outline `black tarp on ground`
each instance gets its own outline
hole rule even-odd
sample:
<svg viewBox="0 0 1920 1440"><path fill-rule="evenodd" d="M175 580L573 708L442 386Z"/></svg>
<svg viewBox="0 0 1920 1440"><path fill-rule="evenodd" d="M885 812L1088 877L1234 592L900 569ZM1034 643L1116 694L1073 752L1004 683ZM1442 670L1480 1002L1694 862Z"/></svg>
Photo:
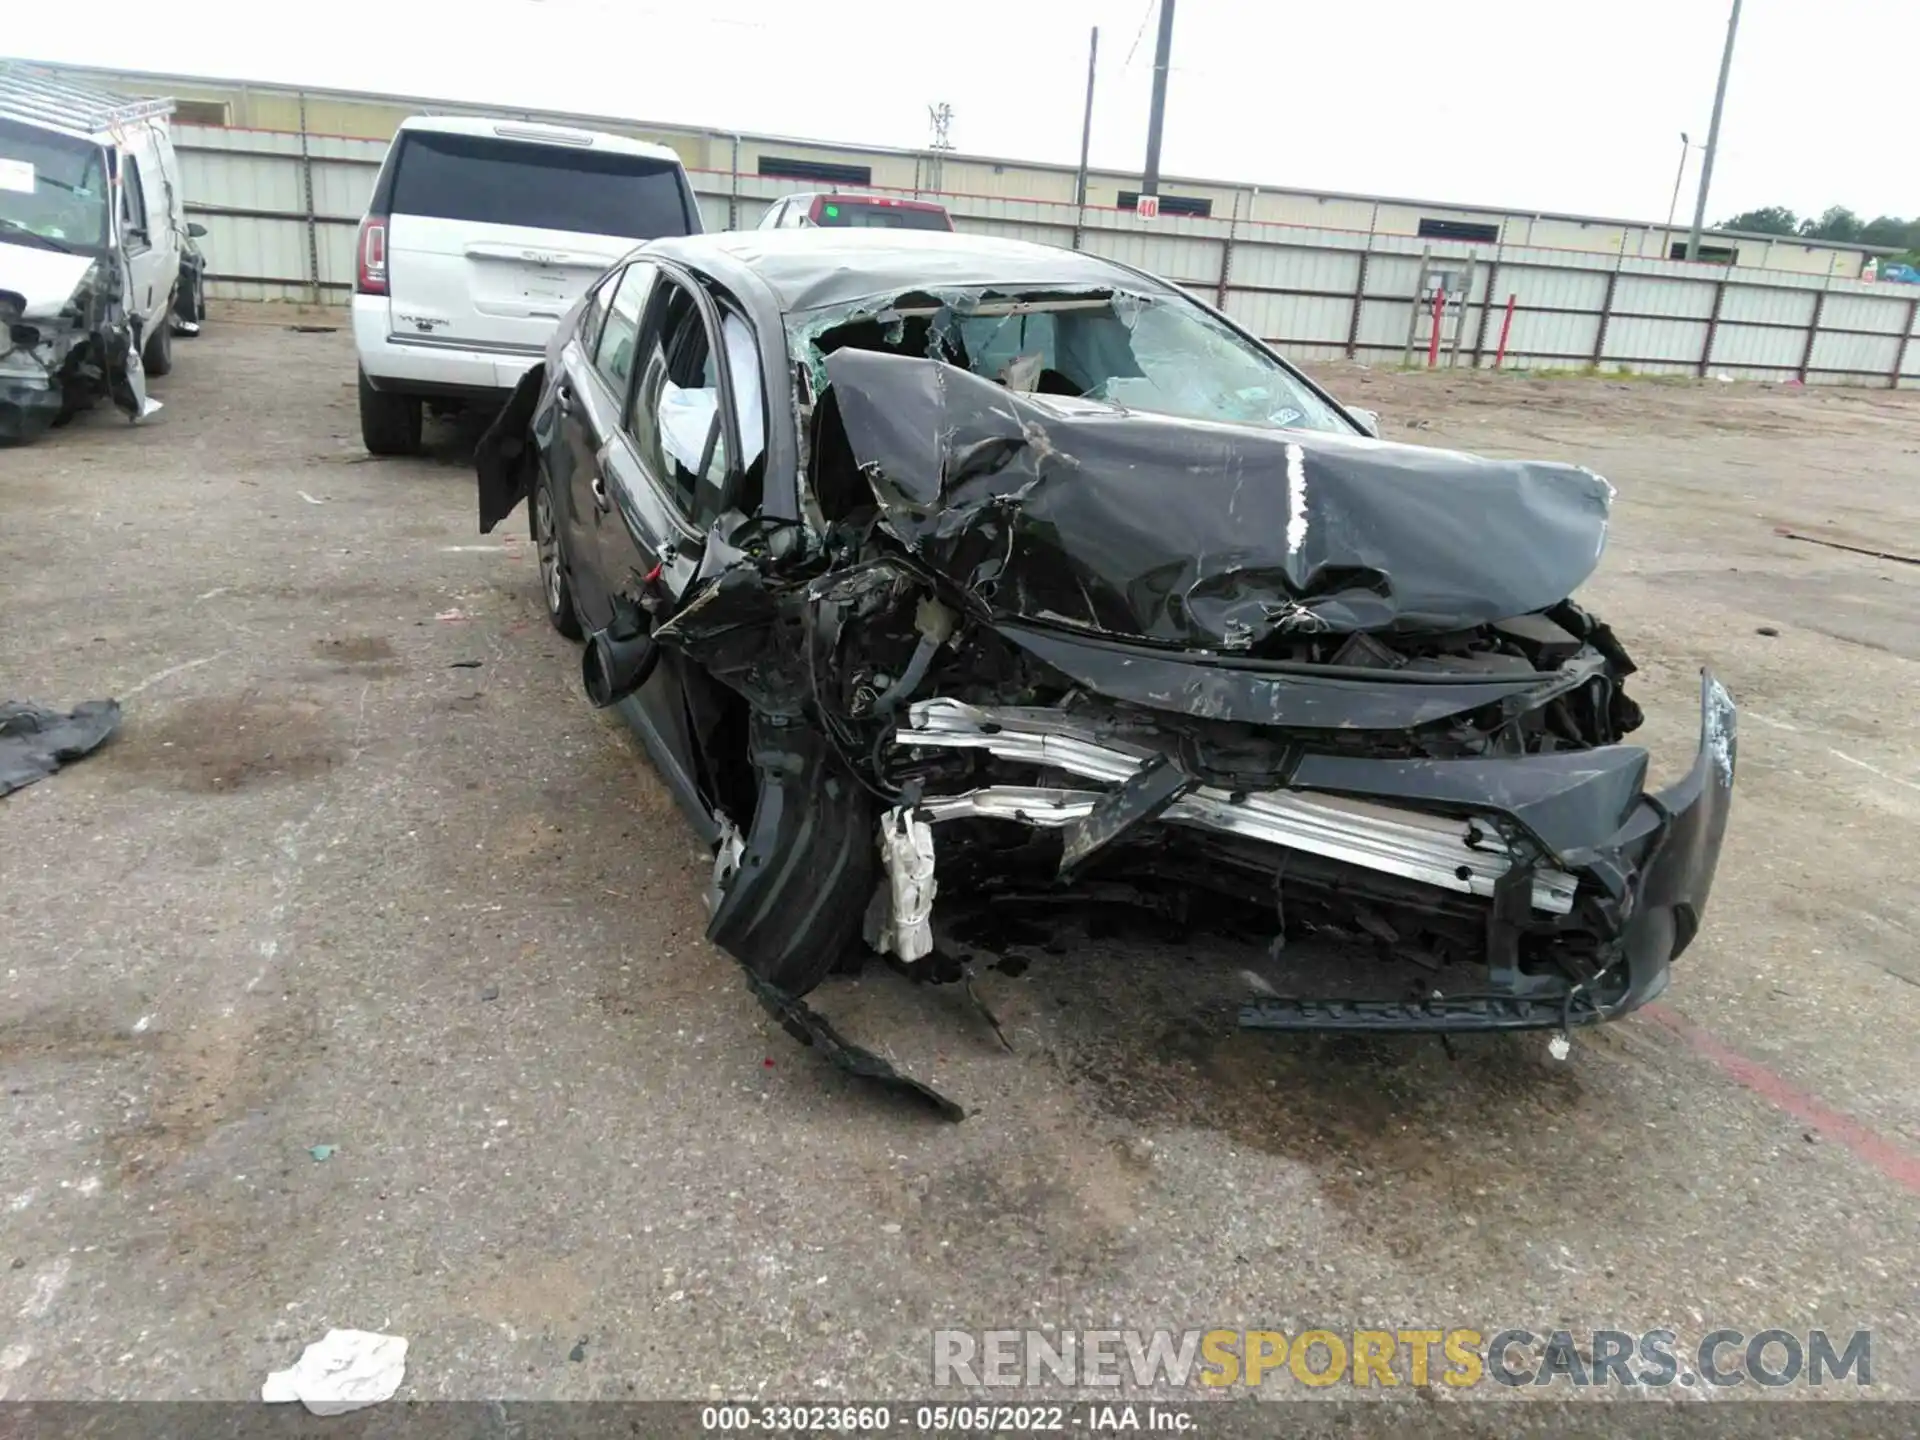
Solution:
<svg viewBox="0 0 1920 1440"><path fill-rule="evenodd" d="M85 701L68 714L23 702L0 702L0 797L53 774L63 764L83 757L104 743L120 723L121 710L117 700Z"/></svg>

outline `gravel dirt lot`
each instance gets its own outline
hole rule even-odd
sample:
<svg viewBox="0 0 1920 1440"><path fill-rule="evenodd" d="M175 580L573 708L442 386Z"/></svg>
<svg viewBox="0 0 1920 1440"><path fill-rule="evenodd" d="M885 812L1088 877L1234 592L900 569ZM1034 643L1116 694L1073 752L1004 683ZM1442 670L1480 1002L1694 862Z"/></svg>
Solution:
<svg viewBox="0 0 1920 1440"><path fill-rule="evenodd" d="M626 731L579 696L576 653L543 622L524 518L477 536L469 432L431 424L429 456L371 462L358 441L349 335L294 332L285 312L234 307L177 350L160 417L137 430L103 408L30 448L0 452L0 699L121 699L125 726L99 754L0 802L0 1397L245 1398L332 1325L406 1335L409 1398L924 1397L934 1327L1581 1327L1872 1331L1875 1392L1920 1395L1920 889L1920 567L1779 537L1777 526L1874 550L1920 552L1920 394L1321 370L1343 399L1380 409L1389 438L1589 463L1621 490L1610 554L1585 594L1633 651L1660 782L1690 762L1707 662L1742 704L1738 798L1707 924L1662 1004L1548 1057L1545 1039L1312 1039L1235 1032L1249 958L1206 944L1081 934L981 981L1015 1048L1007 1054L957 993L873 970L822 988L820 1011L974 1113L950 1126L841 1076L779 1032L703 934L706 859Z"/></svg>

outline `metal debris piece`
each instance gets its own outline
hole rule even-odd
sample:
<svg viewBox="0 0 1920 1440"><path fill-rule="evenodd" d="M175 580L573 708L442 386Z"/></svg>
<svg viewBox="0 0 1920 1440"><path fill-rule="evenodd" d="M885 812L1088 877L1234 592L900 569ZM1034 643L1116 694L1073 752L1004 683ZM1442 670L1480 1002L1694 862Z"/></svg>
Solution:
<svg viewBox="0 0 1920 1440"><path fill-rule="evenodd" d="M931 1106L944 1119L957 1122L967 1117L964 1108L925 1084L899 1073L886 1060L844 1039L825 1018L812 1011L801 999L790 995L747 971L748 986L763 1005L791 1036L804 1045L819 1049L834 1065L849 1074L867 1080Z"/></svg>

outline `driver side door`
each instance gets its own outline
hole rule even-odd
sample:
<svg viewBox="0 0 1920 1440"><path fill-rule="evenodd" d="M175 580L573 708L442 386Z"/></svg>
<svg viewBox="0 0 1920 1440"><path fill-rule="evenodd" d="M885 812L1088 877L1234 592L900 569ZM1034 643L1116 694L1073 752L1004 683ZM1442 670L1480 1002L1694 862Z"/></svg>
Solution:
<svg viewBox="0 0 1920 1440"><path fill-rule="evenodd" d="M620 432L623 413L631 392L640 325L657 271L652 262L640 260L605 278L587 300L574 344L565 348L553 399L557 417L557 442L549 451L549 466L572 586L581 618L588 630L605 629L612 619L613 579L602 566L603 533L616 519L605 473L606 453Z"/></svg>

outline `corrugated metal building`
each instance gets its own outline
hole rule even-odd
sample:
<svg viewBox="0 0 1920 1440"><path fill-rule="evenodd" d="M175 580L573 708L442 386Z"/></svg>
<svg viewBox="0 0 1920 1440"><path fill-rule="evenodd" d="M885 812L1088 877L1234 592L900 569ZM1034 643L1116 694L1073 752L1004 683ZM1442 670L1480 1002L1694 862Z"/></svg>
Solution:
<svg viewBox="0 0 1920 1440"><path fill-rule="evenodd" d="M170 94L180 101L178 119L185 124L386 141L404 116L421 111L504 115L585 125L670 145L691 170L730 177L724 193L740 194L739 179L773 180L784 190L857 187L1073 204L1076 175L1072 167L976 156L841 145L754 134L734 134L617 118L187 77L58 67L75 78L131 94ZM1162 213L1479 245L1573 250L1652 259L1674 258L1686 241L1685 228L1576 215L1530 213L1402 198L1361 196L1169 176L1162 184ZM1702 258L1748 268L1847 278L1860 277L1869 256L1890 252L1873 248L1715 230L1705 240ZM1089 205L1129 209L1138 177L1097 170L1089 176Z"/></svg>

